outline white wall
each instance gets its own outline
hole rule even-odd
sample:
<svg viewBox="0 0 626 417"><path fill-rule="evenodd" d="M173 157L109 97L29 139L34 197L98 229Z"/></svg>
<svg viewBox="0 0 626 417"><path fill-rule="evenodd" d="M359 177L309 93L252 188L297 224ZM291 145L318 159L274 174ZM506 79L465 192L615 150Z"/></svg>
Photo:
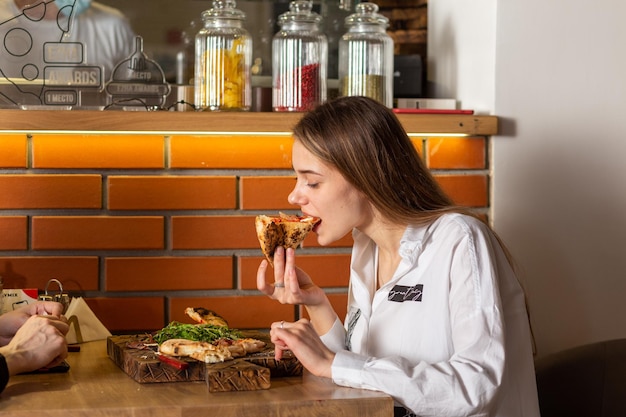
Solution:
<svg viewBox="0 0 626 417"><path fill-rule="evenodd" d="M496 0L435 0L428 3L428 50L427 69L429 85L428 90L434 97L447 98L456 98L464 108L471 108L478 114L493 114L495 95L495 36Z"/></svg>
<svg viewBox="0 0 626 417"><path fill-rule="evenodd" d="M486 109L501 118L501 134L493 139L492 148L494 181L492 190L493 224L517 258L527 290L539 356L582 344L626 336L626 106L626 2L603 0L592 2L577 0L524 0L492 1L437 0L429 3L429 59L432 63L429 74L440 96L457 96L463 108Z"/></svg>

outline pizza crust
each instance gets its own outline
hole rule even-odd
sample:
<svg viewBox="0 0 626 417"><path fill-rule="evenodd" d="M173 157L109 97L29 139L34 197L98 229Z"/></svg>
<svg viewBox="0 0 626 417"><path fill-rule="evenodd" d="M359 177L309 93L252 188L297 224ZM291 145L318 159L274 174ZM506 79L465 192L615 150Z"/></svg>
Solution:
<svg viewBox="0 0 626 417"><path fill-rule="evenodd" d="M266 343L260 340L251 338L243 338L235 340L225 339L221 339L216 342L217 345L226 347L234 358L246 356L246 355L261 352L266 347Z"/></svg>

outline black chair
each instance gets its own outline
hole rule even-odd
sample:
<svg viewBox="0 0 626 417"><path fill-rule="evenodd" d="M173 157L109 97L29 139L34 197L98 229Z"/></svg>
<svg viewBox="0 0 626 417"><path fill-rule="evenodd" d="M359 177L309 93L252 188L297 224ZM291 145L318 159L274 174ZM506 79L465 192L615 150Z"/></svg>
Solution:
<svg viewBox="0 0 626 417"><path fill-rule="evenodd" d="M589 344L569 349L538 359L535 363L537 385L541 417L626 417L626 339L618 339Z"/></svg>

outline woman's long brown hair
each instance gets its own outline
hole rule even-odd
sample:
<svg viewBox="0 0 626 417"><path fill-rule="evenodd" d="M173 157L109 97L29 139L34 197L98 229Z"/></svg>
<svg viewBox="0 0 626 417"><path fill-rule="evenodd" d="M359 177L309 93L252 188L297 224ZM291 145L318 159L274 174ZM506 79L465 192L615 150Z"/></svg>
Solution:
<svg viewBox="0 0 626 417"><path fill-rule="evenodd" d="M426 167L397 117L390 109L369 98L352 96L339 98L318 107L304 116L294 128L294 137L310 152L323 161L339 170L348 181L367 197L384 218L402 224L430 222L444 212L459 210L442 190Z"/></svg>

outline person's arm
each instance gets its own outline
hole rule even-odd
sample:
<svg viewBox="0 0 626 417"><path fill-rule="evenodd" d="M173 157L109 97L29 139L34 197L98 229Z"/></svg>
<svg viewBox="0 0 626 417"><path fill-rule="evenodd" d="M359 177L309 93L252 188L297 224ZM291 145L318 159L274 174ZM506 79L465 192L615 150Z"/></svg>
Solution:
<svg viewBox="0 0 626 417"><path fill-rule="evenodd" d="M67 322L59 318L36 315L28 318L7 345L0 347L0 353L4 356L10 376L39 369L45 367L52 367L60 364L67 356L67 343L65 337L69 329Z"/></svg>
<svg viewBox="0 0 626 417"><path fill-rule="evenodd" d="M63 306L58 302L38 301L16 310L8 312L0 316L0 393L5 389L11 375L35 370L46 366L50 367L60 364L67 355L67 344L65 337L69 329L66 318L62 316Z"/></svg>
<svg viewBox="0 0 626 417"><path fill-rule="evenodd" d="M393 396L395 400L409 408L417 415L455 416L460 415L482 415L491 412L502 388L506 360L511 360L506 349L503 308L499 291L499 281L509 278L499 274L490 239L480 231L465 229L458 238L454 237L450 242L450 264L442 268L449 271L448 276L442 275L441 279L449 283L449 293L436 298L446 302L450 313L449 328L432 328L427 334L421 333L415 337L441 338L450 339L452 350L449 357L434 361L419 360L419 354L412 359L398 355L381 357L359 354L346 350L337 351L331 367L332 380L339 385L383 391ZM404 328L402 332L411 333L411 328ZM378 343L398 343L391 340ZM510 332L519 330L511 327Z"/></svg>
<svg viewBox="0 0 626 417"><path fill-rule="evenodd" d="M38 315L54 317L62 321L66 321L62 315L63 309L63 305L57 302L51 301L38 301L26 305L18 309L0 315L0 347L8 344L23 324L32 316Z"/></svg>
<svg viewBox="0 0 626 417"><path fill-rule="evenodd" d="M8 368L5 357L1 354L0 355L0 393L3 392L5 388L8 383L10 377Z"/></svg>
<svg viewBox="0 0 626 417"><path fill-rule="evenodd" d="M441 300L447 300L451 320L448 328L435 328L426 333L417 334L413 337L449 338L453 350L448 357L435 361L420 360L417 354L412 359L399 355L376 356L356 353L346 349L336 350L330 356L327 350L330 346L326 339L330 337L333 342L340 342L341 329L336 325L319 339L326 344L323 349L313 338L310 331L306 331L306 323L285 324L283 329L275 323L272 327L272 339L284 343L284 348L290 349L309 371L316 375L329 376L338 385L385 392L418 415L456 416L461 415L486 415L493 410L501 392L504 375L505 360L514 361L519 358L508 359L505 342L503 309L498 282L511 277L500 276L492 250L492 242L479 231L467 231L451 243L450 264L442 268L450 271L448 276L441 275L441 279L449 282L449 295L441 294ZM401 343L397 340L381 340L376 343ZM413 329L406 327L400 333L413 334ZM509 328L513 333L518 328ZM406 337L402 342L410 343ZM328 365L329 357L333 361ZM368 335L375 338L376 334Z"/></svg>

